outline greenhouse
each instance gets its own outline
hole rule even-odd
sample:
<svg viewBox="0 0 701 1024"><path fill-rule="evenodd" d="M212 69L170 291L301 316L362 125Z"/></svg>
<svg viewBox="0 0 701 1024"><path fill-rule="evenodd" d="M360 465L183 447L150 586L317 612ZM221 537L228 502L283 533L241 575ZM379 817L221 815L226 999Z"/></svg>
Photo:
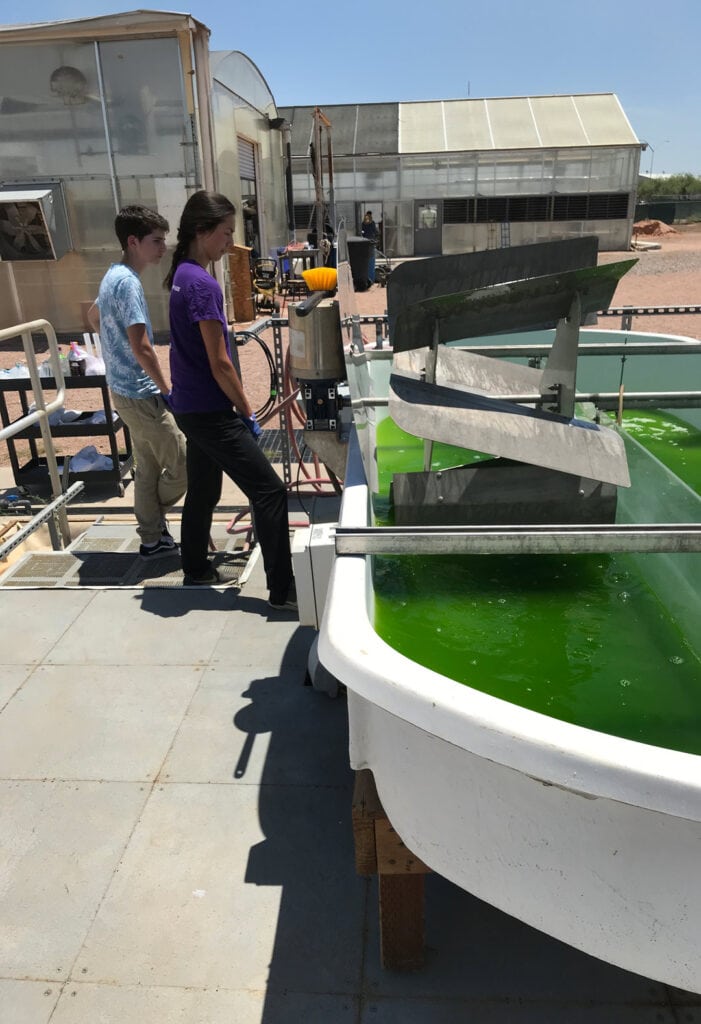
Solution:
<svg viewBox="0 0 701 1024"><path fill-rule="evenodd" d="M596 234L602 250L626 250L631 239L641 147L617 97L611 93L323 106L333 143L333 201L336 219L344 219L351 232L358 231L364 213L369 209L381 230L381 247L399 256L446 254ZM315 185L309 154L314 107L287 107L280 110L291 125L296 231L303 239L314 215Z"/></svg>

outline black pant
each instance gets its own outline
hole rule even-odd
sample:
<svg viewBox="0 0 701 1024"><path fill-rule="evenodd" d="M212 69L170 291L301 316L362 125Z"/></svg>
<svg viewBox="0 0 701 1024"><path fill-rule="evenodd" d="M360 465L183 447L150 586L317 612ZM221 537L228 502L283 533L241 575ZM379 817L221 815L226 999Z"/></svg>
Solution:
<svg viewBox="0 0 701 1024"><path fill-rule="evenodd" d="M286 488L246 426L232 409L220 412L177 414L176 420L187 441L187 473L188 483L181 524L181 553L184 573L195 578L201 577L208 568L208 544L214 510L221 496L222 474L226 473L247 497L253 510L255 530L262 553L268 588L276 599L285 599L292 580L292 573Z"/></svg>

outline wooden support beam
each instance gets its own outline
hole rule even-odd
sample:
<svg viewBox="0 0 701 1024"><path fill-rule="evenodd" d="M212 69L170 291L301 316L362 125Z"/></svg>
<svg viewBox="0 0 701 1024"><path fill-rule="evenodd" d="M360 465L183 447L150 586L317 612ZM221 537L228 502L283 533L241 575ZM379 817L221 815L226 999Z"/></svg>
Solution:
<svg viewBox="0 0 701 1024"><path fill-rule="evenodd" d="M356 771L352 813L355 848L356 872L361 875L378 875L381 963L384 968L396 970L415 970L423 966L425 938L424 929L424 875L431 870L407 848L392 826L380 802L371 770Z"/></svg>

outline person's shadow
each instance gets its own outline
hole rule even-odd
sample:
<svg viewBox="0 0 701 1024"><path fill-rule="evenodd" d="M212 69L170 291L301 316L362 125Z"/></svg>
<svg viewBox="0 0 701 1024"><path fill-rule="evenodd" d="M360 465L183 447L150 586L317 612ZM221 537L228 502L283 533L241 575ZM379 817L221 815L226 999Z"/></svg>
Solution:
<svg viewBox="0 0 701 1024"><path fill-rule="evenodd" d="M257 736L269 734L268 748L260 780L259 816L265 840L250 850L245 878L248 883L281 887L280 906L262 1021L266 1024L290 1024L289 994L357 992L363 947L362 932L367 883L355 875L351 818L353 774L349 766L347 708L345 698L332 699L304 684L307 654L315 631L299 627L288 645L279 676L255 679L244 694L251 702L235 716L234 723L246 735L233 775L245 779Z"/></svg>

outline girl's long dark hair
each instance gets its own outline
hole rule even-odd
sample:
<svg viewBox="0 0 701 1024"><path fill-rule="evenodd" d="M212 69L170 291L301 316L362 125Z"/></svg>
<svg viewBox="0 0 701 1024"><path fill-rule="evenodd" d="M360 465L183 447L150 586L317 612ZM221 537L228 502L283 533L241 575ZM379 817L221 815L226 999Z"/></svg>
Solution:
<svg viewBox="0 0 701 1024"><path fill-rule="evenodd" d="M177 244L174 252L170 269L164 280L164 288L171 290L175 272L179 264L186 258L190 245L195 239L198 233L211 231L229 216L236 213L234 204L225 196L218 193L202 190L195 193L187 200L180 219L177 235Z"/></svg>

